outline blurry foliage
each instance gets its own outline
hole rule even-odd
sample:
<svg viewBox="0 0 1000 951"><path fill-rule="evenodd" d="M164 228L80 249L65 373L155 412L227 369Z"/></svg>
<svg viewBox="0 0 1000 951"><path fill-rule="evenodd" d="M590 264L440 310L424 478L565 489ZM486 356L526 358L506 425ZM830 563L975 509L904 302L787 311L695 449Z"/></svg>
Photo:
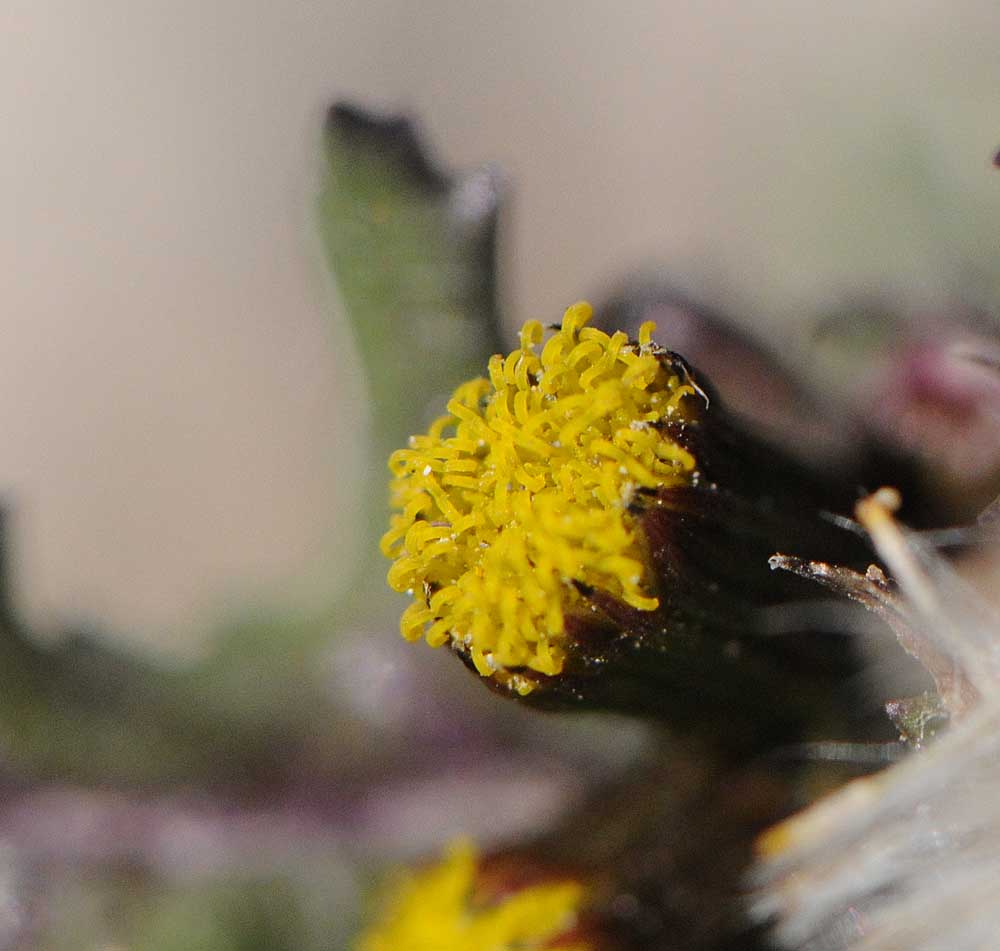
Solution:
<svg viewBox="0 0 1000 951"><path fill-rule="evenodd" d="M485 358L500 349L493 254L501 184L496 170L483 168L455 181L443 176L424 156L411 125L404 118L380 120L347 105L337 105L329 113L327 131L331 169L320 199L320 226L332 269L368 372L378 464L408 438L417 417L461 381L482 372Z"/></svg>
<svg viewBox="0 0 1000 951"><path fill-rule="evenodd" d="M377 121L343 105L331 111L327 128L327 171L320 198L320 225L337 285L366 367L371 406L369 472L364 499L366 539L344 599L321 616L300 620L267 616L230 625L214 655L196 666L176 671L150 668L83 633L66 632L55 647L41 646L14 613L6 590L0 592L0 730L3 741L3 782L24 801L43 788L107 791L126 790L150 802L156 824L156 799L175 793L214 797L220 805L260 802L280 812L284 790L309 788L313 799L334 809L337 789L363 780L348 774L360 760L376 773L380 766L364 724L342 714L319 672L331 639L348 626L392 635L397 615L376 544L386 509L382 459L421 423L421 412L482 365L497 345L493 256L499 195L497 173L488 169L454 183L430 166L405 120ZM30 884L8 926L19 947L79 948L106 944L144 951L196 948L239 951L337 947L353 925L332 893L338 877L321 864L316 881L296 881L279 853L273 873L248 880L238 861L204 884L187 885L158 877L138 844L133 870L57 849L37 855L15 843L12 876ZM311 839L307 829L289 852ZM9 834L0 811L0 837Z"/></svg>

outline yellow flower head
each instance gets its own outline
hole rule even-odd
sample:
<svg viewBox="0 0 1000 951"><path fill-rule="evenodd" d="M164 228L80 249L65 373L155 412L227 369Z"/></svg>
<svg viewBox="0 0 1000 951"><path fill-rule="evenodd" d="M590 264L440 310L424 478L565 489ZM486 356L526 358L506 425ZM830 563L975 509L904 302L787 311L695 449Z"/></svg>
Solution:
<svg viewBox="0 0 1000 951"><path fill-rule="evenodd" d="M576 925L585 889L576 881L542 882L492 896L478 895L480 867L475 850L469 842L458 842L452 846L443 861L419 871L405 873L394 888L379 920L361 936L355 951L591 951L589 944L564 940Z"/></svg>
<svg viewBox="0 0 1000 951"><path fill-rule="evenodd" d="M666 435L667 423L684 421L684 398L696 392L686 374L651 340L652 322L643 325L637 342L585 326L593 310L582 302L567 309L561 327L545 341L542 325L535 320L524 325L519 349L491 358L488 376L460 385L447 405L448 413L391 457L393 516L381 548L394 562L388 577L391 587L415 596L401 620L402 635L412 641L424 636L433 647L449 643L470 658L481 675L492 676L523 694L533 689L533 679L522 672L558 675L566 657L566 614L582 609L582 590L599 589L639 610L652 610L659 606L644 565L642 546L630 508L638 493L691 483L696 477L695 457Z"/></svg>

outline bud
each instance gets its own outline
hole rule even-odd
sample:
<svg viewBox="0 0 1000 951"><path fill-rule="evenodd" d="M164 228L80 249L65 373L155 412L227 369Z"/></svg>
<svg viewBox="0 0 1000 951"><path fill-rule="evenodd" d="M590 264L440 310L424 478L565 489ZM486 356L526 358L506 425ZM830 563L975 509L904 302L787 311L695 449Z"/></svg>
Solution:
<svg viewBox="0 0 1000 951"><path fill-rule="evenodd" d="M656 716L716 743L749 752L802 737L808 724L838 712L827 690L855 668L845 639L793 630L773 637L762 609L790 598L814 595L800 579L770 574L767 557L780 550L860 563L865 553L859 541L821 516L846 504L840 493L794 460L758 439L730 416L682 358L653 342L654 323L645 323L636 340L587 327L591 307L579 302L547 339L538 321L523 326L519 349L489 362L489 376L459 386L442 418L391 457L393 517L381 547L393 561L388 583L414 597L401 622L403 637L448 647L493 687L540 706L608 708Z"/></svg>

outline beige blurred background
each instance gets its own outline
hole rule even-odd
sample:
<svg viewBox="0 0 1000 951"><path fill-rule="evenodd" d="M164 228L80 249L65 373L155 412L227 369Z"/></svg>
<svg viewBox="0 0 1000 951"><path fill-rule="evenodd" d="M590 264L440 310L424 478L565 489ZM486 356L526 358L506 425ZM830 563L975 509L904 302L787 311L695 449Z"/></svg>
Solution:
<svg viewBox="0 0 1000 951"><path fill-rule="evenodd" d="M0 168L0 490L13 507L18 604L42 631L82 622L171 657L197 651L218 619L255 607L305 611L330 599L356 533L351 514L363 454L364 383L312 230L324 109L340 96L418 115L440 160L455 168L496 160L513 182L514 202L503 224L501 277L508 318L553 317L579 296L596 295L637 266L660 268L695 293L744 316L754 331L794 352L809 329L801 317L846 294L886 287L916 310L934 308L962 289L996 312L1000 174L989 167L1000 138L1000 6L994 0L704 3L481 3L386 0L260 2L8 0L1 8L0 109L4 132Z"/></svg>

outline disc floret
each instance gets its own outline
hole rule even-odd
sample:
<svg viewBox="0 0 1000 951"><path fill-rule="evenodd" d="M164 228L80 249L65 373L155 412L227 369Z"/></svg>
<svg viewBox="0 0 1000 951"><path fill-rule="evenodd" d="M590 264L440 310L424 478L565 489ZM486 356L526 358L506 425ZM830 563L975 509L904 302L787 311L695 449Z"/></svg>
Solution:
<svg viewBox="0 0 1000 951"><path fill-rule="evenodd" d="M650 339L654 324L644 324L635 342L620 332L610 336L587 325L593 310L583 302L567 309L562 324L549 338L537 320L523 325L519 349L489 361L489 376L462 384L447 405L447 413L391 457L393 517L381 547L394 562L389 574L390 585L415 597L400 621L403 636L413 641L423 636L433 646L450 644L468 657L481 675L494 677L525 694L535 682L521 672L559 675L567 653L566 618L583 607L586 591L597 589L641 611L656 610L659 601L644 559L642 538L631 510L637 496L696 481L696 459L666 433L685 419L685 398L697 392L684 371Z"/></svg>

